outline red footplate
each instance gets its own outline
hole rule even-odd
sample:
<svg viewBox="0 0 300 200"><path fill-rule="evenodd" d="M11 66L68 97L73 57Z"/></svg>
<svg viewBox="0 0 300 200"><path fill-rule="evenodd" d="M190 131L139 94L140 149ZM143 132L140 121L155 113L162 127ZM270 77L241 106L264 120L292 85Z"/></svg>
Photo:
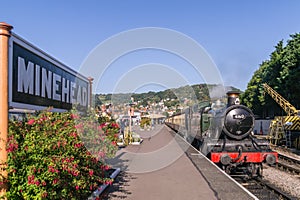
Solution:
<svg viewBox="0 0 300 200"><path fill-rule="evenodd" d="M236 162L240 162L240 161L244 162L255 163L264 162L269 154L271 154L275 156L276 160L277 163L278 161L278 156L277 152L243 152L239 159L235 160L237 157L238 159L239 153L237 152L214 152L212 153L211 154L211 161L215 163L219 163L222 155L229 155L230 158Z"/></svg>

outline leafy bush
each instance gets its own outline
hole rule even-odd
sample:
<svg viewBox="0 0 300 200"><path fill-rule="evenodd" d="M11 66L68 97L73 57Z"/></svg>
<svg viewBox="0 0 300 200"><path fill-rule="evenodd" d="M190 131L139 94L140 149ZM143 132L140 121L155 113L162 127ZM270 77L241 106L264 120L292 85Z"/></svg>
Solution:
<svg viewBox="0 0 300 200"><path fill-rule="evenodd" d="M108 121L110 122L105 122L100 125L100 129L101 127L102 129L103 130L105 134L108 138L110 140L115 144L118 141L120 129L118 124L117 123L113 121Z"/></svg>
<svg viewBox="0 0 300 200"><path fill-rule="evenodd" d="M111 119L107 116L99 116L98 118L98 122L101 124L111 121L109 120Z"/></svg>
<svg viewBox="0 0 300 200"><path fill-rule="evenodd" d="M79 115L75 112L56 113L44 111L37 116L30 116L27 121L11 121L9 125L8 144L7 143L8 159L7 168L8 176L7 180L1 180L2 184L6 183L8 187L7 194L7 199L86 199L101 183L112 183L111 179L107 178L106 174L109 167L105 164L104 159L113 156L117 148L111 140L105 135L96 118L91 114L84 117Z"/></svg>
<svg viewBox="0 0 300 200"><path fill-rule="evenodd" d="M151 124L151 119L146 117L144 117L141 119L140 126L142 128L144 128L146 126L150 126Z"/></svg>

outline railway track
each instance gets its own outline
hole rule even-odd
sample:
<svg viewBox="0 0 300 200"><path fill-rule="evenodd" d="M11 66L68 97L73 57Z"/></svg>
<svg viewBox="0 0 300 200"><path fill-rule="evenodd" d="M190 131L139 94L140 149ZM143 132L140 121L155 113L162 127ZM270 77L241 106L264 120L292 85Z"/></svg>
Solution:
<svg viewBox="0 0 300 200"><path fill-rule="evenodd" d="M256 196L258 199L263 200L293 200L298 198L291 196L283 191L279 188L267 181L260 178L256 178L250 179L246 181L242 178L240 177L234 177L234 179L238 182L244 187Z"/></svg>
<svg viewBox="0 0 300 200"><path fill-rule="evenodd" d="M300 160L298 160L294 158L289 157L285 155L278 153L278 162L276 167L280 170L283 170L293 174L297 174L300 175Z"/></svg>
<svg viewBox="0 0 300 200"><path fill-rule="evenodd" d="M241 178L239 179L235 178L238 182L256 196L261 200L274 199L287 200L285 199L299 200L300 198L299 197L295 197L285 192L280 188L274 184L264 179L259 178L251 179L246 181ZM298 159L290 157L280 153L278 153L278 162L275 167L279 170L295 175L300 175L300 162Z"/></svg>

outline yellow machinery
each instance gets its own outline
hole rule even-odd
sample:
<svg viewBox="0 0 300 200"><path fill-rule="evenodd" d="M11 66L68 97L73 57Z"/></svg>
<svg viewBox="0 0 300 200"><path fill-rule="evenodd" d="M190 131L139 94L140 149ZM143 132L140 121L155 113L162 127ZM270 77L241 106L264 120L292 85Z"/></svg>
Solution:
<svg viewBox="0 0 300 200"><path fill-rule="evenodd" d="M276 145L281 144L285 142L285 143L287 147L291 147L292 146L291 135L292 132L300 132L300 121L299 110L298 110L291 104L273 89L267 84L265 84L267 83L263 84L264 89L281 107L287 114L287 116L279 116L274 118L274 119L270 124L269 134L268 135L271 143ZM294 146L298 148L299 144L294 144ZM296 143L297 143L298 139L297 138Z"/></svg>

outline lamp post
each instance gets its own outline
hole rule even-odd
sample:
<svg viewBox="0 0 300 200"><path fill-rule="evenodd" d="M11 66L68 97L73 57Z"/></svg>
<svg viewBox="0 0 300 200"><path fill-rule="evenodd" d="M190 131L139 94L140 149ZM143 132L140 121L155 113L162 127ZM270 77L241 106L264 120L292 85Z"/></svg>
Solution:
<svg viewBox="0 0 300 200"><path fill-rule="evenodd" d="M129 117L129 127L128 140L128 144L130 143L132 138L131 139L132 129L132 124L131 126L132 121L132 117L134 114L134 110L132 106L136 104L134 104L134 100L131 96L131 100L130 100L128 105L129 107L128 113Z"/></svg>
<svg viewBox="0 0 300 200"><path fill-rule="evenodd" d="M130 119L129 124L129 129L130 133L132 130L132 126L131 125L132 121L132 117L134 114L134 110L132 106L135 105L133 103L129 103L129 112L128 110L129 117L129 121Z"/></svg>

